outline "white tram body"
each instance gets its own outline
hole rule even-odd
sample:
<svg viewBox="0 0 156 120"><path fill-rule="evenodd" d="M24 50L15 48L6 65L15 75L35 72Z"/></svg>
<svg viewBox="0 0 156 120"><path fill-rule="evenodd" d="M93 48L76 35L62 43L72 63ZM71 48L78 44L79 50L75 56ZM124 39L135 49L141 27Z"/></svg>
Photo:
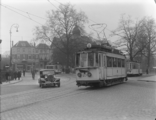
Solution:
<svg viewBox="0 0 156 120"><path fill-rule="evenodd" d="M78 86L105 86L103 85L109 86L115 84L121 83L127 81L126 59L126 58L120 51L109 46L94 45L94 46L90 44L90 47L85 49L81 51L76 53L76 81Z"/></svg>
<svg viewBox="0 0 156 120"><path fill-rule="evenodd" d="M135 76L142 75L142 73L141 64L139 62L133 61L127 61L127 75L130 76Z"/></svg>

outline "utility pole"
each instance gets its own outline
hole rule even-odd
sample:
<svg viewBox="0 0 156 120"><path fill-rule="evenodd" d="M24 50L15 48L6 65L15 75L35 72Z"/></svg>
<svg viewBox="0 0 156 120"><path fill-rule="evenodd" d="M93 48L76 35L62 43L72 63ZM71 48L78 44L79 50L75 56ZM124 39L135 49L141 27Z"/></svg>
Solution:
<svg viewBox="0 0 156 120"><path fill-rule="evenodd" d="M2 68L1 63L2 62L1 55L1 44L2 40L0 38L0 84L2 84L2 73L1 66Z"/></svg>

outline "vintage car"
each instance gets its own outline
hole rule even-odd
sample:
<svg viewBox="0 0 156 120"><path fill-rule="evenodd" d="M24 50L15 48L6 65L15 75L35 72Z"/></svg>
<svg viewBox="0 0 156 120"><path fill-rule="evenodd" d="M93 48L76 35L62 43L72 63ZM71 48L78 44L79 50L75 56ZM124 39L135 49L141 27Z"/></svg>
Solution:
<svg viewBox="0 0 156 120"><path fill-rule="evenodd" d="M42 88L46 86L56 86L60 87L60 78L56 78L55 75L55 71L53 70L47 69L43 69L39 71L40 76L38 80L39 86Z"/></svg>

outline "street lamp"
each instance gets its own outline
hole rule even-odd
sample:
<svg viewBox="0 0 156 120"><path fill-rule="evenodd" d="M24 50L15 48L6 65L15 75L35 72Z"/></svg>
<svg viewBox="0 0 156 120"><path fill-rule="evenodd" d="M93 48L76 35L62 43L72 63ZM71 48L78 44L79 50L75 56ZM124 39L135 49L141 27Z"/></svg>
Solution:
<svg viewBox="0 0 156 120"><path fill-rule="evenodd" d="M2 77L1 64L1 52L0 54L0 84L2 84ZM0 46L2 41L0 38ZM1 45L0 47L0 53L1 51Z"/></svg>
<svg viewBox="0 0 156 120"><path fill-rule="evenodd" d="M18 29L19 25L17 24L13 24L10 28L10 69L12 65L11 63L12 59L12 45L11 36L12 32L11 31L13 27L16 28L16 32L18 32Z"/></svg>

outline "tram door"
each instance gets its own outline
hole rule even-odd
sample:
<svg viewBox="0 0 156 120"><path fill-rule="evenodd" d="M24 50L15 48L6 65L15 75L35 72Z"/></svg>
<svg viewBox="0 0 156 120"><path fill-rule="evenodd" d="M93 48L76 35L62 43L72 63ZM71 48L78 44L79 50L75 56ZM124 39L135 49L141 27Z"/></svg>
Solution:
<svg viewBox="0 0 156 120"><path fill-rule="evenodd" d="M106 79L106 57L104 53L103 55L103 61L102 59L103 65L102 64L103 71L103 79Z"/></svg>
<svg viewBox="0 0 156 120"><path fill-rule="evenodd" d="M103 78L103 68L102 64L103 58L101 53L98 54L99 62L99 77L101 81Z"/></svg>

